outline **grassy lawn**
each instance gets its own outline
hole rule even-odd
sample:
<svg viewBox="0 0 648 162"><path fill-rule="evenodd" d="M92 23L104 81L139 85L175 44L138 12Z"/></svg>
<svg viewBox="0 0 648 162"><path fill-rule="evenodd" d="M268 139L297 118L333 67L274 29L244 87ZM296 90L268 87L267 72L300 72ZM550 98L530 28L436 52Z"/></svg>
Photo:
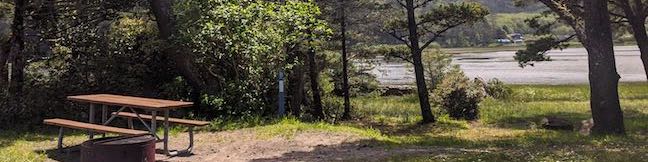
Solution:
<svg viewBox="0 0 648 162"><path fill-rule="evenodd" d="M504 101L489 99L482 103L481 120L475 123L447 119L442 115L435 126L414 126L415 122L419 120L415 96L393 97L381 100L367 98L358 100L360 114L366 114L381 127L377 127L397 145L438 146L456 147L483 150L470 153L449 155L437 154L418 156L405 155L392 157L394 161L434 161L445 160L476 161L480 159L491 161L573 161L639 161L648 159L648 86L644 84L624 84L620 87L622 107L625 113L625 124L628 135L624 137L600 137L584 136L575 131L556 131L540 129L538 123L544 116L555 116L568 119L577 125L581 120L590 119L588 87L583 85L574 86L570 85L558 86L528 86L520 85L514 86L514 97Z"/></svg>
<svg viewBox="0 0 648 162"><path fill-rule="evenodd" d="M261 119L251 119L244 122L214 122L207 131L234 130L247 126L263 138L280 137L290 138L296 133L308 131L350 133L368 139L357 142L366 145L391 149L414 148L436 148L440 150L419 154L392 154L387 161L646 161L648 157L648 84L636 84L622 84L620 88L622 105L625 115L625 123L628 136L622 137L584 136L575 131L558 131L540 129L538 123L544 116L555 116L565 118L576 124L590 117L588 97L588 87L583 85L543 86L535 85L531 86L515 85L513 98L505 100L487 99L481 106L481 119L476 122L470 122L454 120L442 115L438 115L438 122L433 125L419 125L415 123L420 119L416 96L386 97L371 97L353 98L353 104L357 114L362 117L358 120L334 124L320 123L306 123L290 118L280 120L268 121ZM15 131L0 131L0 161L44 161L49 151L42 148L50 148L55 146L54 138L56 134L22 133ZM79 143L86 138L78 132L65 143Z"/></svg>

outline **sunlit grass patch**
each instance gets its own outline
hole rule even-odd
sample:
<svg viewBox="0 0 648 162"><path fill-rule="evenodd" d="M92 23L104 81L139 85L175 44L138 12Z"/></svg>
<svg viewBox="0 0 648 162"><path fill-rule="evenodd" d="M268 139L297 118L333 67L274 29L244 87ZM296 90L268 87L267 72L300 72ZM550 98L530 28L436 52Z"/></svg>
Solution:
<svg viewBox="0 0 648 162"><path fill-rule="evenodd" d="M5 147L0 148L0 162L16 162L20 161L23 162L40 162L46 160L46 156L44 152L39 153L34 151L34 143L32 142L22 140L18 140Z"/></svg>
<svg viewBox="0 0 648 162"><path fill-rule="evenodd" d="M347 133L369 138L383 140L390 140L377 130L369 128L367 129L360 128L344 125L337 125L321 122L312 123L308 123L302 122L294 118L283 118L276 123L271 125L261 126L252 128L257 135L262 138L282 137L287 138L292 138L296 133L312 131L323 132L343 133Z"/></svg>

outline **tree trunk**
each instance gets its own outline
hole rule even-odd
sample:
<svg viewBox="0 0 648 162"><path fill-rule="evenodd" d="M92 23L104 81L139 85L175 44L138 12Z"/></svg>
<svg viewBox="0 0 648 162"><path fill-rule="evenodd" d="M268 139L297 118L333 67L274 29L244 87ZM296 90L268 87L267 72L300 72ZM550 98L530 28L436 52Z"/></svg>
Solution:
<svg viewBox="0 0 648 162"><path fill-rule="evenodd" d="M315 59L316 58L316 54L315 50L311 47L308 51L309 74L311 90L312 90L313 100L313 108L312 115L317 118L317 119L322 120L324 119L324 115L322 103L321 98L321 93L319 85L319 73L317 69L318 69Z"/></svg>
<svg viewBox="0 0 648 162"><path fill-rule="evenodd" d="M24 0L14 0L14 14L13 23L11 27L12 31L12 36L10 42L10 49L4 66L8 66L6 70L12 73L6 79L8 82L8 88L9 93L13 96L17 96L21 93L24 79L24 69L26 62L23 51L24 47L24 21L26 5Z"/></svg>
<svg viewBox="0 0 648 162"><path fill-rule="evenodd" d="M647 80L648 78L648 35L646 32L646 28L644 23L642 22L645 22L645 19L638 19L636 20L630 20L630 24L633 30L633 34L641 53L641 59L643 63L644 71L646 74Z"/></svg>
<svg viewBox="0 0 648 162"><path fill-rule="evenodd" d="M618 84L620 76L618 74L616 68L612 37L611 24L607 6L608 0L588 0L584 2L585 15L584 13L586 41L585 45L588 52L589 73L589 77L591 93L591 101L590 101L593 119L595 124L592 130L594 134L625 134L623 119L623 114L620 105L618 91Z"/></svg>
<svg viewBox="0 0 648 162"><path fill-rule="evenodd" d="M1 43L0 46L0 85L5 85L6 78L5 77L7 76L6 69L7 64L6 64L8 57L9 50L8 52L9 47L7 46L12 42L8 41L6 42L0 42Z"/></svg>
<svg viewBox="0 0 648 162"><path fill-rule="evenodd" d="M169 46L163 49L162 53L163 53L174 61L176 68L187 82L192 88L192 92L191 96L193 101L196 102L195 109L198 109L200 106L200 98L201 90L206 87L205 83L201 80L198 74L193 71L193 65L191 55L180 53L178 47L172 44L171 37L176 31L176 27L172 18L173 16L171 12L171 5L172 5L170 0L149 0L150 6L151 4L151 9L156 19L157 24L159 32L160 39L164 40Z"/></svg>
<svg viewBox="0 0 648 162"><path fill-rule="evenodd" d="M351 111L349 87L348 62L347 45L347 37L346 33L347 31L346 14L344 0L339 0L340 11L341 17L340 15L341 30L340 28L341 33L342 53L342 70L343 83L342 87L344 100L344 112L342 118L345 119L351 119Z"/></svg>
<svg viewBox="0 0 648 162"><path fill-rule="evenodd" d="M617 2L622 9L632 29L633 35L635 39L640 50L641 56L641 60L642 60L647 79L648 79L648 36L645 25L647 14L644 8L646 5L640 0L628 1L630 0L617 0Z"/></svg>
<svg viewBox="0 0 648 162"><path fill-rule="evenodd" d="M417 90L423 119L422 123L435 123L435 118L432 113L429 101L429 96L427 88L425 81L424 70L422 60L422 50L420 49L418 32L417 30L418 26L415 17L415 8L413 0L406 0L406 5L408 21L409 37L410 45L416 78Z"/></svg>
<svg viewBox="0 0 648 162"><path fill-rule="evenodd" d="M304 99L304 94L305 78L303 68L303 64L298 64L300 65L295 65L291 74L290 80L291 88L291 98L290 102L291 114L296 117L300 117L301 113L301 108L302 102Z"/></svg>

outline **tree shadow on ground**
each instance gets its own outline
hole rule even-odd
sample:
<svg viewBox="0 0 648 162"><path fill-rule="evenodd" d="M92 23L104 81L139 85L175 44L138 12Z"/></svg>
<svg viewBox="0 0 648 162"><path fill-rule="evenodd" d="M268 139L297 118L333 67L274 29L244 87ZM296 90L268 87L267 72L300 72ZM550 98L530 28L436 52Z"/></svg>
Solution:
<svg viewBox="0 0 648 162"><path fill-rule="evenodd" d="M606 161L631 160L644 156L647 151L641 151L644 144L629 144L637 141L630 139L616 139L621 150L640 150L640 151L617 151L611 150L605 145L599 146L591 141L599 141L607 137L587 137L579 136L576 132L566 131L557 131L541 132L529 132L522 135L509 138L479 139L468 139L451 136L420 135L404 140L386 140L368 139L334 145L318 145L307 151L296 151L284 153L280 156L256 159L250 160L255 162L278 161L401 161L415 159L441 161L476 161L480 160L493 161L528 161L532 159L544 161L544 157L561 159L568 158L591 158L595 161L601 160Z"/></svg>
<svg viewBox="0 0 648 162"><path fill-rule="evenodd" d="M514 116L499 118L484 124L489 124L499 128L515 129L519 130L523 130L530 129L535 127L539 127L541 120L546 117L556 117L564 119L568 121L576 128L580 127L581 120L586 120L592 117L587 114L583 113L565 112L555 112L557 113L552 113L534 114L526 116Z"/></svg>
<svg viewBox="0 0 648 162"><path fill-rule="evenodd" d="M423 147L415 147L417 146L400 148L385 147L385 145L390 145L389 142L372 140L359 140L361 141L350 142L334 145L320 145L313 147L313 149L309 151L295 151L282 154L282 156L257 159L253 159L249 161L256 162L292 161L360 161L364 160L373 161L378 161L382 159L387 159L393 156L399 155L442 154L459 154L467 152L478 152L479 150L431 146Z"/></svg>
<svg viewBox="0 0 648 162"><path fill-rule="evenodd" d="M1 131L3 132L0 132L0 149L7 147L12 146L15 141L21 140L30 142L34 142L50 140L51 138L55 136L54 130L53 129L45 128L37 128L33 130L40 130L38 131L40 132L36 133L32 130L18 129L6 129Z"/></svg>
<svg viewBox="0 0 648 162"><path fill-rule="evenodd" d="M77 145L69 147L63 148L60 150L55 148L51 149L41 150L37 150L34 152L38 153L42 153L44 152L46 156L50 159L57 161L68 162L79 162L80 160L80 145Z"/></svg>
<svg viewBox="0 0 648 162"><path fill-rule="evenodd" d="M40 153L45 153L45 154L49 159L57 161L66 162L79 162L81 157L81 154L80 145L74 145L76 146L67 147L60 150L56 149L57 148L42 150L36 150L33 152ZM163 150L159 149L156 149L156 162L165 162L169 159L167 158L173 158L162 154ZM182 155L174 156L175 157L182 157L191 156L194 154L180 154ZM165 157L166 158L161 158L161 157Z"/></svg>
<svg viewBox="0 0 648 162"><path fill-rule="evenodd" d="M477 142L451 137L423 137L420 142L409 144L402 144L373 140L364 140L327 146L323 145L316 146L307 151L296 151L285 153L280 156L256 159L252 159L253 162L288 161L403 161L415 159L421 160L446 161L529 161L530 159L541 160L545 157L554 158L566 158L556 154L568 152L579 156L605 159L614 158L629 160L643 156L643 152L616 152L608 150L605 148L587 148L580 145L555 145L548 142L541 145L533 145L521 146L516 143L516 139L505 139L482 142ZM596 157L600 153L611 154L601 157ZM578 159L579 157L570 157Z"/></svg>
<svg viewBox="0 0 648 162"><path fill-rule="evenodd" d="M575 130L578 130L581 126L581 121L590 119L592 114L585 113L563 112L557 112L555 113L533 114L534 115L522 116L523 117L518 116L499 118L488 123L484 123L500 128L524 130L535 128L540 128L540 124L542 119L546 117L556 117L564 119L568 121L573 125ZM639 122L647 122L644 120L648 119L648 114L634 109L624 109L624 119L626 122L626 127L630 126L632 128L633 125L628 125L628 123Z"/></svg>

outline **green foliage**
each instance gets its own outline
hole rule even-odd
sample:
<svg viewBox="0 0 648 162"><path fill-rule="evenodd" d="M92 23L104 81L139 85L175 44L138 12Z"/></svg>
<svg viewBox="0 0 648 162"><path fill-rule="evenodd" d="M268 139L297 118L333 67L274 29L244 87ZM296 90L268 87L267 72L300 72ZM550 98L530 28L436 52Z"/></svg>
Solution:
<svg viewBox="0 0 648 162"><path fill-rule="evenodd" d="M531 43L526 44L526 49L520 50L517 51L513 59L517 60L520 67L530 66L534 66L534 62L543 61L551 61L551 58L547 54L548 51L556 48L561 49L567 48L568 44L564 43L565 41L560 40L554 36L544 36Z"/></svg>
<svg viewBox="0 0 648 162"><path fill-rule="evenodd" d="M433 92L433 101L447 112L450 117L456 119L475 120L479 118L479 104L483 99L485 97L484 86L479 80L472 81L466 77L462 71L457 69L448 73Z"/></svg>
<svg viewBox="0 0 648 162"><path fill-rule="evenodd" d="M445 77L447 73L453 70L459 68L455 65L451 65L452 61L451 55L443 53L441 50L437 49L433 52L424 54L423 57L423 61L425 72L425 77L430 91L433 91L437 86Z"/></svg>
<svg viewBox="0 0 648 162"><path fill-rule="evenodd" d="M273 140L277 138L295 139L307 135L316 134L328 136L333 135L342 135L349 138L346 144L368 146L370 152L374 150L386 150L390 155L384 160L391 161L547 161L633 161L646 157L648 112L645 106L648 102L648 86L644 83L620 84L620 96L625 113L625 120L628 134L624 136L584 136L572 131L556 131L533 128L531 123L538 122L543 116L559 116L575 123L591 117L589 106L589 89L587 85L511 85L515 95L509 100L486 99L482 104L481 120L472 122L454 120L442 115L436 125L420 125L410 118L420 117L416 96L360 97L352 100L357 112L364 114L361 121L348 122L333 124L321 122L307 123L294 118L272 119L257 117L234 120L214 120L211 125L202 130L213 133L202 134L220 137L219 131L230 130L241 131L236 133L253 133L260 140ZM0 161L50 161L46 151L55 147L51 139L56 138L56 130L40 129L31 131L4 129L0 133ZM87 136L82 132L66 136L66 144L77 144L87 140ZM425 155L414 155L410 152L399 152L413 149L417 152L428 151ZM369 160L383 160L384 156L371 156ZM347 161L366 161L365 157L353 158ZM220 138L214 138L214 142L222 142ZM331 150L331 146L327 146L322 151ZM203 138L211 143L212 138ZM233 133L229 131L223 133L227 135Z"/></svg>
<svg viewBox="0 0 648 162"><path fill-rule="evenodd" d="M12 113L11 121L20 121L26 125L41 123L43 118L50 117L62 117L74 119L84 115L78 111L85 105L71 104L65 100L65 96L77 94L100 93L112 93L154 97L159 98L161 94L169 94L174 97L176 92L165 92L160 87L176 78L175 71L169 66L173 65L158 53L160 44L157 40L157 29L155 23L145 14L134 12L124 13L114 20L110 21L103 21L96 26L81 26L77 28L71 28L62 35L60 39L53 40L48 46L42 46L49 51L37 57L29 56L31 60L25 70L25 86L22 94L11 96L21 100L11 101L17 103L2 103L18 110ZM163 98L178 99L183 98L173 98L164 96ZM26 50L30 53L35 51L31 49Z"/></svg>
<svg viewBox="0 0 648 162"><path fill-rule="evenodd" d="M408 46L404 45L392 45L382 44L380 45L369 46L359 47L357 50L358 55L361 57L370 58L374 58L378 56L384 56L386 61L395 61L393 60L400 61L404 60L409 61L411 61L410 50Z"/></svg>
<svg viewBox="0 0 648 162"><path fill-rule="evenodd" d="M506 99L510 98L513 92L512 89L503 82L496 78L489 80L485 86L485 91L487 95L496 99Z"/></svg>
<svg viewBox="0 0 648 162"><path fill-rule="evenodd" d="M323 21L318 19L320 12L317 6L310 2L288 1L284 4L276 2L271 2L248 0L190 0L180 2L174 6L174 10L177 16L179 32L175 43L192 50L202 77L210 81L206 91L207 95L205 103L215 103L211 101L219 100L218 104L209 104L209 109L202 115L226 117L253 116L269 113L275 94L276 81L275 77L279 69L291 69L294 62L300 61L287 55L286 48L293 48L298 45L303 44L307 46L316 45L318 40L326 39L331 32Z"/></svg>
<svg viewBox="0 0 648 162"><path fill-rule="evenodd" d="M484 19L489 13L487 9L478 3L466 2L459 2L455 3L439 3L430 8L426 8L424 12L417 14L418 20L416 27L420 29L418 35L420 37L420 41L430 43L441 37L449 30L464 24L473 24ZM408 23L406 17L401 15L399 18L387 21L384 26L384 30L392 36L405 42L409 30L408 27Z"/></svg>
<svg viewBox="0 0 648 162"><path fill-rule="evenodd" d="M488 9L477 3L472 3L462 2L460 3L456 3L442 4L437 6L430 10L425 14L420 15L420 21L421 27L429 31L441 31L446 28L466 23L472 23L483 20L489 13Z"/></svg>

